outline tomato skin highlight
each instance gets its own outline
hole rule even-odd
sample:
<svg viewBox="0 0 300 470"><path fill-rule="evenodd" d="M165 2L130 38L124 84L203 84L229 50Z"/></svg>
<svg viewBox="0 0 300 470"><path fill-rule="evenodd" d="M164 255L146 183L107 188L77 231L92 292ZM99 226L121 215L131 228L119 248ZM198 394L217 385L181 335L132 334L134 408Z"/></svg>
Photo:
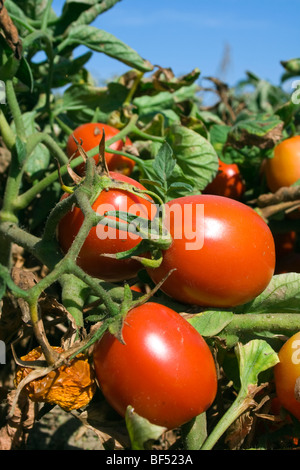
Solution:
<svg viewBox="0 0 300 470"><path fill-rule="evenodd" d="M105 134L105 141L118 134L119 130L109 125L101 123L87 123L81 125L74 130L73 134L70 135L67 142L67 154L70 158L74 153L76 157L79 156L76 143L73 137L74 136L84 150L86 152L99 145L102 135L103 129ZM136 163L128 157L107 152L105 152L105 159L109 170L125 174L126 175L130 175ZM130 139L126 136L125 143L120 139L109 146L114 150L121 151L124 145L133 145ZM85 171L85 164L84 163L75 168L80 175L83 175ZM97 154L93 157L97 165L99 161L99 154Z"/></svg>
<svg viewBox="0 0 300 470"><path fill-rule="evenodd" d="M293 136L295 137L288 138L279 143L274 149L274 154L273 158L269 158L266 160L265 169L266 178L269 189L273 192L275 192L282 187L288 187L295 183L300 177L300 136Z"/></svg>
<svg viewBox="0 0 300 470"><path fill-rule="evenodd" d="M165 277L171 270L175 268L160 288L168 295L181 302L203 306L218 307L231 307L243 304L253 299L267 287L273 275L275 267L275 250L273 236L268 226L256 212L244 204L229 198L212 195L198 195L179 198L167 203L170 216L167 220L167 226L173 239L171 246L163 252L163 260L159 268L147 268L148 273L156 284ZM195 208L203 205L204 212L192 217L192 222L181 223L190 204ZM199 243L196 249L187 249L190 238L195 232L198 237ZM181 225L184 234L181 238L173 236ZM184 216L176 220L172 213L180 213L179 208ZM201 238L204 246L200 244Z"/></svg>
<svg viewBox="0 0 300 470"><path fill-rule="evenodd" d="M238 166L235 164L228 164L224 162L219 159L219 166L217 174L211 183L209 183L203 192L205 194L210 194L222 196L240 200L245 190L245 186L241 175Z"/></svg>
<svg viewBox="0 0 300 470"><path fill-rule="evenodd" d="M108 402L120 415L124 416L127 406L131 405L137 413L155 424L172 429L183 424L210 407L215 398L217 390L217 374L213 357L208 346L200 334L184 319L176 312L165 306L155 303L149 302L131 310L127 315L124 323L123 334L125 345L120 343L114 336L107 332L95 345L93 355L95 372L102 391Z"/></svg>
<svg viewBox="0 0 300 470"><path fill-rule="evenodd" d="M135 260L131 259L118 260L106 257L101 255L108 253L113 254L130 249L137 245L142 240L138 235L108 227L102 227L99 223L96 227L92 227L79 253L77 260L78 265L86 272L92 276L108 281L115 282L133 278L141 267L140 263ZM102 216L107 210L124 210L131 212L135 209L140 209L142 217L150 217L154 216L153 206L156 206L152 202L120 189L111 189L102 192L91 207ZM83 212L77 207L73 207L60 221L58 225L58 240L63 252L66 253L70 247L81 226L84 219ZM141 184L129 177L118 173L110 172L110 176L117 181L123 181L133 185L140 189L145 189ZM63 198L68 197L68 194L63 194Z"/></svg>
<svg viewBox="0 0 300 470"><path fill-rule="evenodd" d="M295 398L295 391L296 381L300 382L300 331L287 340L280 350L278 354L280 362L275 365L274 369L274 373L276 392L278 398L282 406L289 412L299 420L300 420L300 401Z"/></svg>

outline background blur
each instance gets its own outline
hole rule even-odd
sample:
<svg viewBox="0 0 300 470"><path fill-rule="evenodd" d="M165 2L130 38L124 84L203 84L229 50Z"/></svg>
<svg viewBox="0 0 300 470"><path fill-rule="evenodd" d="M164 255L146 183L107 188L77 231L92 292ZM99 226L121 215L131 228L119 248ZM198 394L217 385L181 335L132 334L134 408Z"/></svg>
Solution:
<svg viewBox="0 0 300 470"><path fill-rule="evenodd" d="M136 50L144 58L155 64L165 67L170 67L177 76L186 73L197 67L201 70L201 85L205 85L204 76L216 76L232 86L245 77L245 71L249 70L261 78L278 85L283 71L280 61L300 56L300 29L299 25L300 7L300 0L254 0L250 1L232 0L215 0L211 1L197 0L122 0L96 20L93 25L114 35ZM93 57L88 64L88 68L99 84L127 71L128 67L106 56L94 53ZM53 9L59 13L64 2L60 0L53 0ZM291 85L288 81L284 86L285 90ZM79 47L78 54L84 49Z"/></svg>

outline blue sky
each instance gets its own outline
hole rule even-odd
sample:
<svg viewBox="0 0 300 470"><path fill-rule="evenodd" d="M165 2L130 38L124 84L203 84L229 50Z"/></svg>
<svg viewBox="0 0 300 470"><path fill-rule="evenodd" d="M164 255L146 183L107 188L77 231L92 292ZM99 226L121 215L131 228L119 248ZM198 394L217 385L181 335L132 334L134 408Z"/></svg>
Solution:
<svg viewBox="0 0 300 470"><path fill-rule="evenodd" d="M177 76L186 73L197 67L201 70L201 77L212 75L221 78L230 85L234 85L241 79L245 78L245 71L249 70L262 78L278 85L283 71L280 61L300 56L300 0L213 0L209 1L199 0L121 0L110 10L99 16L93 25L110 32L139 52L141 56L154 64L171 68ZM95 53L88 64L89 69L96 80L100 82L125 72L128 67L99 53ZM57 12L62 7L63 1L54 0L53 7ZM222 66L222 60L227 57L225 69Z"/></svg>

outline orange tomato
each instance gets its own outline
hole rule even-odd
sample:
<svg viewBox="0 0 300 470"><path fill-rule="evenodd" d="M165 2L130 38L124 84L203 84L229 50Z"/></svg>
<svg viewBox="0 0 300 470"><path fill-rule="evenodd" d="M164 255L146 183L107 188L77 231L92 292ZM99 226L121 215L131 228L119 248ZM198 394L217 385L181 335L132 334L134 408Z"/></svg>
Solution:
<svg viewBox="0 0 300 470"><path fill-rule="evenodd" d="M290 186L300 179L300 136L293 136L295 137L288 138L284 140L275 147L273 158L268 158L266 162L265 169L266 178L269 189L273 192L275 192L282 187L288 187Z"/></svg>
<svg viewBox="0 0 300 470"><path fill-rule="evenodd" d="M300 335L300 331L288 339L279 351L278 355L280 362L275 365L274 370L274 374L277 397L284 408L299 420L300 420L300 402L299 398L300 392Z"/></svg>

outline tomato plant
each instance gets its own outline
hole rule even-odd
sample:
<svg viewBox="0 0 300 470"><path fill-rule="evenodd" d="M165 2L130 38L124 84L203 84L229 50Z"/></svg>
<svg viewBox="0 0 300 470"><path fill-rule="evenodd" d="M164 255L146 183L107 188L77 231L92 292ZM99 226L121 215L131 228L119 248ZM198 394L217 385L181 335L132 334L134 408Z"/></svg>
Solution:
<svg viewBox="0 0 300 470"><path fill-rule="evenodd" d="M240 172L237 164L228 164L219 159L219 165L218 172L212 182L208 184L203 193L212 194L221 196L228 197L238 200L240 200L245 190L245 186Z"/></svg>
<svg viewBox="0 0 300 470"><path fill-rule="evenodd" d="M288 187L294 184L298 180L300 179L300 136L297 135L286 139L279 143L274 149L274 153L273 157L267 159L265 168L266 178L269 189L274 192L284 186Z"/></svg>
<svg viewBox="0 0 300 470"><path fill-rule="evenodd" d="M42 416L55 404L96 430L101 448L143 449L153 447L171 450L252 448L258 442L255 422L274 389L273 372L283 336L290 337L299 331L299 186L293 184L298 175L299 109L283 87L285 80L300 73L300 59L280 62L284 69L279 87L248 71L236 88L213 77L206 78L212 85L204 88L199 83L201 65L177 77L167 63L154 65L115 36L95 26L97 17L120 2L113 0L106 2L81 0L61 2L61 14L56 12L57 3L50 0L8 0L1 2L0 25L0 363L6 351L6 364L1 363L0 392L6 407L0 421L0 447L26 448L30 421L36 417L33 401L38 400ZM88 67L92 54L101 60L104 54L130 68L121 75L98 86ZM289 178L278 182L286 186L282 192L267 186L264 172L281 161L275 176ZM90 367L95 343L95 358L104 394L96 390ZM300 437L294 418L283 423L282 436ZM211 106L204 106L198 92L213 91L217 101ZM233 184L222 174L228 168L240 171ZM281 440L265 442L264 448L282 448ZM283 244L277 234L289 233ZM215 371L218 375L217 400ZM290 439L282 440L287 449ZM120 417L111 409L110 400ZM85 51L78 54L78 45Z"/></svg>
<svg viewBox="0 0 300 470"><path fill-rule="evenodd" d="M274 372L276 391L278 398L283 407L299 420L300 418L299 386L300 368L300 331L287 340L280 350L278 354L280 362L274 367Z"/></svg>
<svg viewBox="0 0 300 470"><path fill-rule="evenodd" d="M127 406L131 405L137 413L149 420L153 423L170 429L181 425L209 408L215 399L217 388L217 377L215 363L209 348L204 340L196 330L177 313L165 306L150 302L130 310L125 319L123 331L124 345L111 334L107 332L95 346L93 354L95 370L101 389L108 401L120 414L124 416Z"/></svg>
<svg viewBox="0 0 300 470"><path fill-rule="evenodd" d="M117 135L119 130L107 124L101 123L85 123L78 126L68 138L66 150L69 157L78 156L79 154L76 141L81 145L85 152L87 152L95 147L98 147L104 131L105 137L105 141ZM105 152L105 159L109 170L122 173L128 175L130 175L133 169L135 162L129 158L121 155ZM126 145L132 145L131 141L127 136L125 140L120 139L111 144L110 147L115 150L121 150ZM84 163L75 168L79 174L83 174L85 168ZM99 163L99 152L94 157L96 163Z"/></svg>
<svg viewBox="0 0 300 470"><path fill-rule="evenodd" d="M92 227L82 246L77 259L78 265L89 274L108 281L119 281L131 278L135 276L140 268L139 262L130 258L121 260L115 259L104 255L112 255L122 251L130 250L142 240L137 233L132 233L104 224L99 223L96 227ZM109 211L123 211L146 218L150 218L154 216L155 205L149 200L123 189L111 188L110 189L101 191L99 195L93 203L91 208L99 215L104 215ZM63 251L67 252L71 246L74 239L78 233L84 219L82 211L77 207L73 207L60 221L58 227L58 240ZM146 190L141 184L129 177L115 172L110 172L110 177L117 182L123 182L132 185L136 188L142 190ZM120 221L119 217L108 216L110 220ZM69 196L66 192L62 197L65 198Z"/></svg>
<svg viewBox="0 0 300 470"><path fill-rule="evenodd" d="M208 195L180 197L167 203L170 215L167 221L167 225L173 238L173 244L164 252L162 264L157 268L147 270L155 283L161 281L171 269L176 269L162 285L162 291L181 302L205 306L230 307L249 302L264 290L271 280L275 266L275 250L273 237L269 228L262 218L249 207L237 201L220 196ZM194 213L188 220L184 213L191 209Z"/></svg>

